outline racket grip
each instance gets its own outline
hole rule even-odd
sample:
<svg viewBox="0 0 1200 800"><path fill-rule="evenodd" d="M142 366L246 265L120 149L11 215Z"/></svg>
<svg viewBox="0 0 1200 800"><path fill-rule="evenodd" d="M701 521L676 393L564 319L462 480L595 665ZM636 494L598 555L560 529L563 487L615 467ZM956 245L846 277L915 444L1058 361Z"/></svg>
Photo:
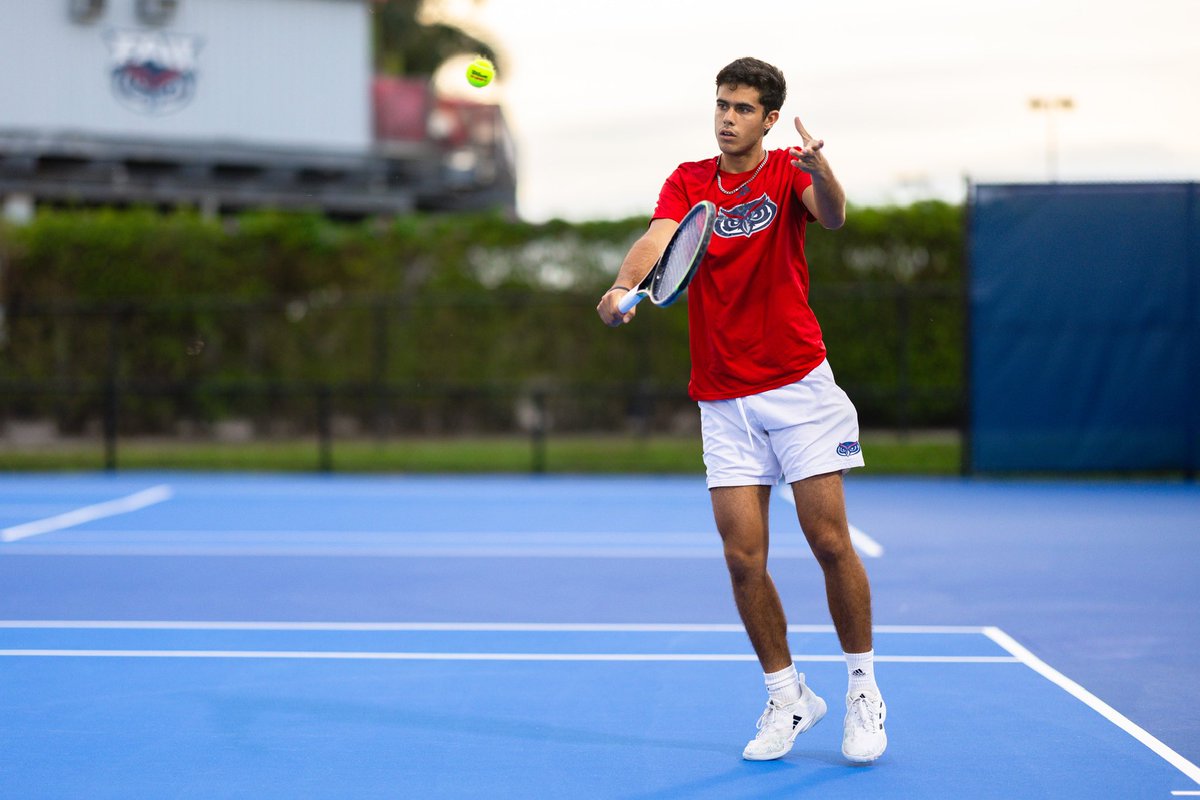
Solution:
<svg viewBox="0 0 1200 800"><path fill-rule="evenodd" d="M635 290L626 293L619 302L618 309L622 314L626 313L639 303L647 295L641 291Z"/></svg>

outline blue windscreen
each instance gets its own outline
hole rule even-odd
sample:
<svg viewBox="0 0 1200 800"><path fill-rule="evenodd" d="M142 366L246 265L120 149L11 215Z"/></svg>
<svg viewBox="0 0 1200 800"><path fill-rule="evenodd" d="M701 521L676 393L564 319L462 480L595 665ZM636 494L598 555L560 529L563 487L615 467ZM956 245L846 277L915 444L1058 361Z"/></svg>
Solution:
<svg viewBox="0 0 1200 800"><path fill-rule="evenodd" d="M1042 185L979 185L972 188L969 213L969 465L973 471L1195 471L1200 464L1200 227L1197 184L1050 184Z"/></svg>

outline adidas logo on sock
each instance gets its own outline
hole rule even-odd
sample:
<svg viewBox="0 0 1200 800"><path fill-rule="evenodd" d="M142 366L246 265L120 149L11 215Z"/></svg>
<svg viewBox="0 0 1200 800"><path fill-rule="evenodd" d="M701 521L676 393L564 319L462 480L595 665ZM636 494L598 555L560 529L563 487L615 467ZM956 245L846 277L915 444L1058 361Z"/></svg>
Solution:
<svg viewBox="0 0 1200 800"><path fill-rule="evenodd" d="M861 669L856 668L851 674L855 677L865 677L865 672Z"/></svg>

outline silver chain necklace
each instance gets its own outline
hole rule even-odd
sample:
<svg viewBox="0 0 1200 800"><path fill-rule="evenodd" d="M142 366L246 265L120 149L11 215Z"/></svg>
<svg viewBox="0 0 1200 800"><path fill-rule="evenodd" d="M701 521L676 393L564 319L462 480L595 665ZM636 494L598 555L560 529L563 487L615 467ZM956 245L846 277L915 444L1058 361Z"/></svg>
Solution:
<svg viewBox="0 0 1200 800"><path fill-rule="evenodd" d="M721 156L717 155L717 185L719 190L726 195L733 195L744 190L754 179L762 169L768 158L769 152L765 151L763 157L758 166L750 177L734 190L726 190L721 181L720 170Z"/></svg>

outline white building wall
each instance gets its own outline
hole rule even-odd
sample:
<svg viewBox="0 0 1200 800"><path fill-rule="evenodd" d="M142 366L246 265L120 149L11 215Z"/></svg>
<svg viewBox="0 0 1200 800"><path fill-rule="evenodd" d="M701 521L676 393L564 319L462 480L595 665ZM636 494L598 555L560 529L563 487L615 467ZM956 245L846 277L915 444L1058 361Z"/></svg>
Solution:
<svg viewBox="0 0 1200 800"><path fill-rule="evenodd" d="M137 19L134 0L106 0L103 13L87 25L71 21L68 0L0 0L0 131L95 135L162 140L214 140L230 143L363 152L372 141L371 113L370 10L366 0L179 0L177 14L162 28L149 27ZM110 37L119 32L156 31L196 43L194 92L185 104L162 113L148 113L122 101L110 78L114 62Z"/></svg>

